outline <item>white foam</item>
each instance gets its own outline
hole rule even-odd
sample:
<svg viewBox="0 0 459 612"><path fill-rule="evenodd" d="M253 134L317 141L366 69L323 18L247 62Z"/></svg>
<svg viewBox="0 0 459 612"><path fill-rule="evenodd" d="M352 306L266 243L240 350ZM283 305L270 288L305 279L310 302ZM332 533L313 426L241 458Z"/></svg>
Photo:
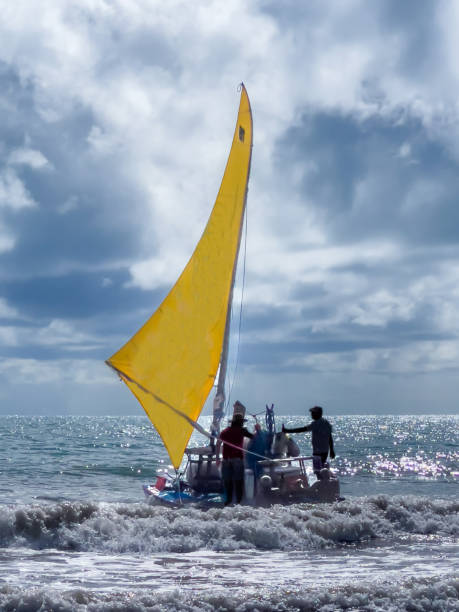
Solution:
<svg viewBox="0 0 459 612"><path fill-rule="evenodd" d="M357 498L339 503L318 505L302 504L264 508L241 506L205 511L190 507L175 509L148 506L144 504L88 504L76 503L13 507L0 507L0 543L4 546L26 546L37 549L52 548L71 550L122 553L188 552L202 550L228 551L249 549L290 551L317 549L382 540L388 542L410 536L421 537L451 538L459 534L459 503L453 501L431 500L425 498L376 496L368 498Z"/></svg>
<svg viewBox="0 0 459 612"><path fill-rule="evenodd" d="M7 586L0 587L0 609L5 610L58 610L62 612L77 612L130 611L205 612L224 611L247 612L255 610L277 612L298 610L324 612L336 610L366 610L392 612L403 610L414 610L418 612L447 611L459 610L459 580L452 575L441 579L435 578L413 579L398 583L377 582L326 589L314 589L290 588L249 590L241 589L235 592L215 590L194 594L181 589L160 593L150 590L101 592L78 589L61 592L50 589L32 589L24 590Z"/></svg>

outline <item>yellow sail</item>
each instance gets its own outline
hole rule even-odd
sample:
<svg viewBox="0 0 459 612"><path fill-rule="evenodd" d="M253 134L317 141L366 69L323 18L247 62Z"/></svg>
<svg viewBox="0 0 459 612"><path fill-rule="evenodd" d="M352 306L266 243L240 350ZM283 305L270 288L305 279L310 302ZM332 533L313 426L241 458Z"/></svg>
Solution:
<svg viewBox="0 0 459 612"><path fill-rule="evenodd" d="M215 380L220 360L227 314L238 252L249 175L252 143L252 117L247 91L242 87L239 110L231 149L218 195L204 232L192 256L175 285L154 314L128 342L106 362L118 373L140 402L162 439L174 467L178 468L192 432L192 426L180 413L196 421Z"/></svg>

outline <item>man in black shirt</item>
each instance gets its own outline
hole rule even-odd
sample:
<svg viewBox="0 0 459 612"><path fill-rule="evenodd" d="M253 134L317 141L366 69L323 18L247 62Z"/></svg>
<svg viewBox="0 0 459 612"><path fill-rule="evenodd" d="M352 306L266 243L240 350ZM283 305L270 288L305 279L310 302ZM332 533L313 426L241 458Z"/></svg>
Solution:
<svg viewBox="0 0 459 612"><path fill-rule="evenodd" d="M335 456L332 433L332 427L328 421L322 416L324 410L319 406L315 406L310 409L312 420L310 424L303 427L289 429L282 426L282 430L286 433L298 433L312 431L312 437L313 456L319 458L321 467L326 461L329 453L332 460Z"/></svg>

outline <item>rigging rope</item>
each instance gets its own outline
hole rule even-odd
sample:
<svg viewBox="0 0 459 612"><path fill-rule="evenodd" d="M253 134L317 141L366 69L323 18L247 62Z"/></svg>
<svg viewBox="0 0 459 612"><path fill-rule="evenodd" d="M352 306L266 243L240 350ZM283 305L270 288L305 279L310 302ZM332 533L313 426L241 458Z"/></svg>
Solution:
<svg viewBox="0 0 459 612"><path fill-rule="evenodd" d="M241 337L243 304L244 298L245 283L246 269L247 247L248 221L248 216L247 205L246 207L245 213L244 234L244 240L243 265L242 276L241 299L239 312L238 335L236 354L236 358L234 368L234 372L232 381L230 385L228 396L226 404L226 409L228 409L233 388L236 379L239 360L240 341Z"/></svg>

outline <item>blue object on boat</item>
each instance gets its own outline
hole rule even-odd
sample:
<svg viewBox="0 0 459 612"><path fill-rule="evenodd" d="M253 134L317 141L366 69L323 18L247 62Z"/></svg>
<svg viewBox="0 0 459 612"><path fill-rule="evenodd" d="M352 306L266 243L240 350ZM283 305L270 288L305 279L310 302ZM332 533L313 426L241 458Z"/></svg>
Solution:
<svg viewBox="0 0 459 612"><path fill-rule="evenodd" d="M197 495L184 491L180 492L176 490L165 489L154 495L155 499L159 502L169 505L177 506L190 504L217 505L224 505L224 495L216 493L201 494Z"/></svg>

